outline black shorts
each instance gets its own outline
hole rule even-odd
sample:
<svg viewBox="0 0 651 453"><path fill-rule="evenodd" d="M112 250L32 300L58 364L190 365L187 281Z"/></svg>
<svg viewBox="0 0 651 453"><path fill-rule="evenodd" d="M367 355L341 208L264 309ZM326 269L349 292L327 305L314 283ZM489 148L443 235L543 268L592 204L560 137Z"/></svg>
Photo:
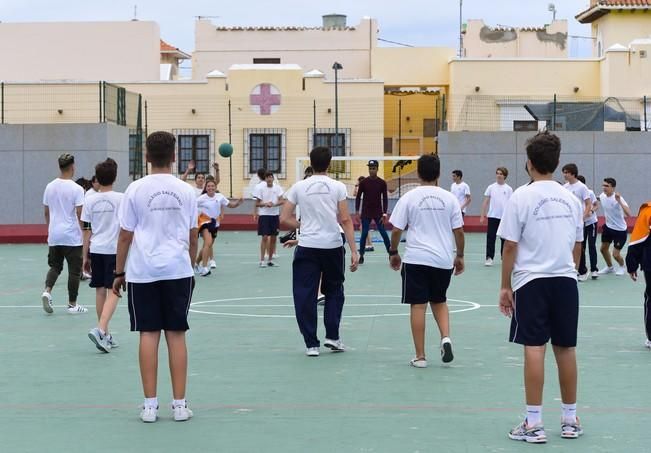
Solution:
<svg viewBox="0 0 651 453"><path fill-rule="evenodd" d="M627 240L627 236L628 234L626 230L621 231L612 229L604 225L602 231L602 235L601 239L602 243L614 243L614 248L618 250L622 250Z"/></svg>
<svg viewBox="0 0 651 453"><path fill-rule="evenodd" d="M217 235L219 228L219 227L216 223L216 219L212 218L210 222L208 222L204 223L200 226L198 234L200 238L202 235L202 230L207 229L211 235L213 239L215 239Z"/></svg>
<svg viewBox="0 0 651 453"><path fill-rule="evenodd" d="M258 230L257 232L259 236L277 236L279 232L279 215L261 215L258 219Z"/></svg>
<svg viewBox="0 0 651 453"><path fill-rule="evenodd" d="M514 292L514 310L510 328L509 341L527 346L543 346L551 339L552 345L563 347L575 347L577 342L577 336L579 305L578 287L576 279L566 277L553 277L549 278L540 278L533 280Z"/></svg>
<svg viewBox="0 0 651 453"><path fill-rule="evenodd" d="M445 303L447 300L446 293L450 283L453 269L442 269L424 265L404 263L401 270L402 282L402 303L406 304Z"/></svg>
<svg viewBox="0 0 651 453"><path fill-rule="evenodd" d="M92 288L112 288L114 278L113 274L115 270L116 260L116 255L90 253L92 274L89 286Z"/></svg>
<svg viewBox="0 0 651 453"><path fill-rule="evenodd" d="M162 330L177 331L185 331L189 329L187 318L195 282L193 276L174 280L164 280L147 283L128 283L128 303L131 331L158 331Z"/></svg>

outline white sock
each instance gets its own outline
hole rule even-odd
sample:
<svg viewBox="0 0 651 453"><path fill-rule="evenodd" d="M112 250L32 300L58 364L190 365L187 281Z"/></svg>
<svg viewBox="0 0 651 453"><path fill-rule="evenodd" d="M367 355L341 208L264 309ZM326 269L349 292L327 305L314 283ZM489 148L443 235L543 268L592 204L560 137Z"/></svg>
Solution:
<svg viewBox="0 0 651 453"><path fill-rule="evenodd" d="M144 407L147 408L158 408L158 401L157 397L152 397L154 398L145 398L144 403Z"/></svg>
<svg viewBox="0 0 651 453"><path fill-rule="evenodd" d="M576 403L572 404L561 404L563 422L564 421L573 423L576 422Z"/></svg>
<svg viewBox="0 0 651 453"><path fill-rule="evenodd" d="M186 407L187 404L185 399L181 399L179 400L173 399L172 406L175 407Z"/></svg>
<svg viewBox="0 0 651 453"><path fill-rule="evenodd" d="M542 425L542 405L526 405L527 419L527 425L529 426Z"/></svg>

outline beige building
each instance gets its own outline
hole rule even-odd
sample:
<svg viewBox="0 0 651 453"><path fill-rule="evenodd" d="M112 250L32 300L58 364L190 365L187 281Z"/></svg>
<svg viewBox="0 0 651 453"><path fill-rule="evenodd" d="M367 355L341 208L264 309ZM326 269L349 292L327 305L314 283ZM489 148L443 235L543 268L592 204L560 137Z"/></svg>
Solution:
<svg viewBox="0 0 651 453"><path fill-rule="evenodd" d="M553 21L551 24L540 27L488 27L483 20L469 20L463 32L463 56L471 58L568 58L568 25L566 20Z"/></svg>
<svg viewBox="0 0 651 453"><path fill-rule="evenodd" d="M370 18L363 18L356 26L348 26L344 15L325 15L322 27L253 27L218 27L208 20L197 20L195 24L195 50L193 54L193 80L203 79L213 70L225 71L234 64L297 64L307 71L315 69L328 74L332 73L332 66L335 61L341 63L345 70L345 78L371 79L373 49L377 46L377 21Z"/></svg>

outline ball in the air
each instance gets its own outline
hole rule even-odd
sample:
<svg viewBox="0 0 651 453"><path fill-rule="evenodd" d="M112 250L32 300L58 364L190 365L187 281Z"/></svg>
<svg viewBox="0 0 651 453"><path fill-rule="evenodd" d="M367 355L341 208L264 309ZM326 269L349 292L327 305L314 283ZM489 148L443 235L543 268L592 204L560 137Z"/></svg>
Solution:
<svg viewBox="0 0 651 453"><path fill-rule="evenodd" d="M219 146L218 151L221 157L227 158L231 156L233 152L233 146L229 143L223 143Z"/></svg>

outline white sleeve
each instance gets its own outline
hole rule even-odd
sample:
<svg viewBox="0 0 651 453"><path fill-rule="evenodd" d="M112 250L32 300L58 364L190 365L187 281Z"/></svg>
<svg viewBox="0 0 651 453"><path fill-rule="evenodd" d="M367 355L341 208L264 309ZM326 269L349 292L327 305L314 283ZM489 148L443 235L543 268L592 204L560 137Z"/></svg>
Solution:
<svg viewBox="0 0 651 453"><path fill-rule="evenodd" d="M585 185L583 185L581 192L581 200L584 204L585 200L587 200L591 199L589 191Z"/></svg>
<svg viewBox="0 0 651 453"><path fill-rule="evenodd" d="M81 215L80 220L83 222L91 222L91 220L89 210L89 204L87 203L86 202L83 206Z"/></svg>
<svg viewBox="0 0 651 453"><path fill-rule="evenodd" d="M49 192L49 187L51 186L47 185L45 189L43 195L43 205L48 206L49 206L48 196Z"/></svg>
<svg viewBox="0 0 651 453"><path fill-rule="evenodd" d="M125 230L131 232L135 230L137 223L137 216L133 202L133 194L127 190L120 206L119 216L120 222L120 227ZM196 209L196 203L192 203L195 205L195 211Z"/></svg>
<svg viewBox="0 0 651 453"><path fill-rule="evenodd" d="M453 229L457 229L463 227L464 223L462 214L460 204L456 198L453 198L453 203L451 215L451 224Z"/></svg>
<svg viewBox="0 0 651 453"><path fill-rule="evenodd" d="M394 207L389 220L392 225L401 230L405 230L408 224L408 211L407 202L405 202L405 197L400 198Z"/></svg>
<svg viewBox="0 0 651 453"><path fill-rule="evenodd" d="M584 227L583 210L583 206L580 202L577 206L577 211L575 215L576 237L574 242L584 242Z"/></svg>
<svg viewBox="0 0 651 453"><path fill-rule="evenodd" d="M505 240L507 240L518 243L522 234L522 225L519 219L517 201L517 197L513 198L510 198L505 207L497 233L498 236Z"/></svg>
<svg viewBox="0 0 651 453"><path fill-rule="evenodd" d="M84 203L85 197L85 193L83 189L79 186L77 186L79 190L76 190L75 202L75 206L78 207L83 205Z"/></svg>
<svg viewBox="0 0 651 453"><path fill-rule="evenodd" d="M627 207L629 207L629 205L628 204L624 198L625 197L620 196L622 204Z"/></svg>
<svg viewBox="0 0 651 453"><path fill-rule="evenodd" d="M347 199L347 191L345 186L343 183L339 183L338 186L338 195L337 202L342 201Z"/></svg>
<svg viewBox="0 0 651 453"><path fill-rule="evenodd" d="M295 186L294 184L286 193L286 199L292 203L292 204L297 205L297 199Z"/></svg>
<svg viewBox="0 0 651 453"><path fill-rule="evenodd" d="M198 214L199 212L198 207L196 202L190 202L189 205L190 213L189 211L190 217L190 222L189 227L190 229L195 228L197 228L198 222ZM189 198L189 200L196 200L195 195L193 192Z"/></svg>
<svg viewBox="0 0 651 453"><path fill-rule="evenodd" d="M491 195L492 190L491 190L493 186L491 185L489 185L486 189L484 195L486 197L490 197Z"/></svg>
<svg viewBox="0 0 651 453"><path fill-rule="evenodd" d="M467 196L471 195L471 193L470 188L468 184L465 184L465 195Z"/></svg>

